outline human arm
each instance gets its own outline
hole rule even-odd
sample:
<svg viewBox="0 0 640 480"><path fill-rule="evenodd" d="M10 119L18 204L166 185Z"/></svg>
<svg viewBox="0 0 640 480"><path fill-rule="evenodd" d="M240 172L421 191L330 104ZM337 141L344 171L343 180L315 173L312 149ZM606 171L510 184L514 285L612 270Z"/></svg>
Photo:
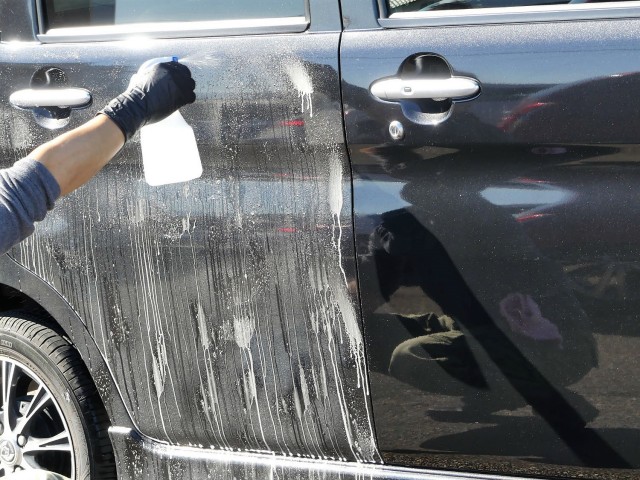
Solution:
<svg viewBox="0 0 640 480"><path fill-rule="evenodd" d="M53 206L60 193L59 185L44 165L32 159L27 158L16 163L11 169L0 170L0 254L5 252L12 246L33 232L34 228L34 222L42 220L46 214Z"/></svg>
<svg viewBox="0 0 640 480"><path fill-rule="evenodd" d="M142 126L162 120L182 106L195 100L194 88L195 84L187 67L176 62L169 62L154 66L147 72L135 75L128 89L110 102L96 117L83 125L39 147L29 156L46 166L58 182L63 197L91 179L120 149Z"/></svg>
<svg viewBox="0 0 640 480"><path fill-rule="evenodd" d="M194 83L187 68L175 62L158 64L143 74L138 74L125 92L114 99L95 117L84 125L64 134L37 148L24 160L5 170L0 170L0 254L33 232L34 222L42 220L48 210L52 209L58 196L68 194L89 180L117 153L124 143L140 128L146 124L160 121L182 106L195 100Z"/></svg>
<svg viewBox="0 0 640 480"><path fill-rule="evenodd" d="M90 180L102 167L111 160L124 144L125 138L119 127L108 117L104 115L98 115L88 122L77 128L58 137L34 150L29 157L44 165L56 180L60 188L60 196L66 195Z"/></svg>
<svg viewBox="0 0 640 480"><path fill-rule="evenodd" d="M13 167L0 171L0 253L4 253L12 246L34 232L34 223L42 220L60 195L66 195L88 181L117 153L124 143L124 134L108 116L99 115L83 125L58 137L34 150L27 158L16 163Z"/></svg>

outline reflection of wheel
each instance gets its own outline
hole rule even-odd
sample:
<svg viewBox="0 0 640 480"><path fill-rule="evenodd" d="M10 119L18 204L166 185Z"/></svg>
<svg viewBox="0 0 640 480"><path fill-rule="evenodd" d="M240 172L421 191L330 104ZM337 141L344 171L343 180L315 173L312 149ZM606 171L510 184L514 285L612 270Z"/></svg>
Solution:
<svg viewBox="0 0 640 480"><path fill-rule="evenodd" d="M116 478L113 454L107 433L108 419L95 387L77 351L56 332L14 312L17 316L0 316L0 378L1 382L0 439L0 476L6 476L16 471L38 469L44 469L77 480Z"/></svg>

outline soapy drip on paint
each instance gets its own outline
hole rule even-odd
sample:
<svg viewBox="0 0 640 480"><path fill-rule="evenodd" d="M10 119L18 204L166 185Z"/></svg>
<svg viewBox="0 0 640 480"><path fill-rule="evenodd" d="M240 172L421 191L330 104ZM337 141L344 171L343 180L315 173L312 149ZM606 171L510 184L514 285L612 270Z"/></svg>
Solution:
<svg viewBox="0 0 640 480"><path fill-rule="evenodd" d="M301 63L297 62L292 62L286 69L289 78L293 85L296 89L301 100L301 107L302 113L308 110L310 117L313 117L313 110L312 95L314 91L310 75L308 73Z"/></svg>

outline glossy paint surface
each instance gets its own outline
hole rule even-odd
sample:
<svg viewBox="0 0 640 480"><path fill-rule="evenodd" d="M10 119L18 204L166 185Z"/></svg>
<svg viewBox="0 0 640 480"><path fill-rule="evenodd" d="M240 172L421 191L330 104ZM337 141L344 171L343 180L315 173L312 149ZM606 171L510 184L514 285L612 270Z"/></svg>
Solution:
<svg viewBox="0 0 640 480"><path fill-rule="evenodd" d="M428 470L421 471L409 469L377 465L278 457L271 455L230 452L216 452L186 447L169 447L151 442L126 429L110 429L110 434L120 468L120 478L124 480L165 478L214 478L222 480L230 480L250 478L281 478L291 480L307 480L311 479L336 480L486 480L492 477L475 474L466 474ZM507 477L516 480L517 477Z"/></svg>
<svg viewBox="0 0 640 480"><path fill-rule="evenodd" d="M234 38L140 41L74 45L0 44L0 78L4 79L0 106L0 145L4 167L56 133L39 128L30 113L10 108L9 93L28 86L35 71L51 65L63 70L70 85L90 89L94 104L91 110L72 112L69 128L81 123L123 89L142 61L172 53L192 69L197 85L198 102L181 111L197 137L205 173L197 181L155 188L144 184L139 147L135 139L90 184L60 202L35 235L9 253L13 259L44 280L78 313L104 360L136 428L146 436L169 444L345 461L379 462L372 426L362 332L356 308L349 170L343 139L337 70L338 34L307 34Z"/></svg>
<svg viewBox="0 0 640 480"><path fill-rule="evenodd" d="M640 363L638 333L639 197L638 101L627 93L638 88L640 21L632 20L397 29L344 33L341 56L347 139L353 164L355 227L366 342L370 364L376 433L384 459L392 463L440 468L547 476L585 476L589 478L635 478L640 460L635 444L639 433L637 368ZM381 102L367 91L375 80L398 75L416 79L451 75L477 78L482 88L478 97L448 105L444 102ZM394 142L387 129L394 119L404 124L405 138Z"/></svg>

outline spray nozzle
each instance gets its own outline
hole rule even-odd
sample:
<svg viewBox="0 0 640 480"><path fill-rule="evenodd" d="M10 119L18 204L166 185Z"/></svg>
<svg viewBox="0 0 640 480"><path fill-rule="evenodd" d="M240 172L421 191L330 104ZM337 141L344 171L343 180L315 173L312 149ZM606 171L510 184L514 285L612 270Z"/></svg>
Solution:
<svg viewBox="0 0 640 480"><path fill-rule="evenodd" d="M163 57L160 57L148 60L141 65L137 73L141 73L153 66L160 63L171 62L173 61L178 62L179 60L177 56L167 56Z"/></svg>

